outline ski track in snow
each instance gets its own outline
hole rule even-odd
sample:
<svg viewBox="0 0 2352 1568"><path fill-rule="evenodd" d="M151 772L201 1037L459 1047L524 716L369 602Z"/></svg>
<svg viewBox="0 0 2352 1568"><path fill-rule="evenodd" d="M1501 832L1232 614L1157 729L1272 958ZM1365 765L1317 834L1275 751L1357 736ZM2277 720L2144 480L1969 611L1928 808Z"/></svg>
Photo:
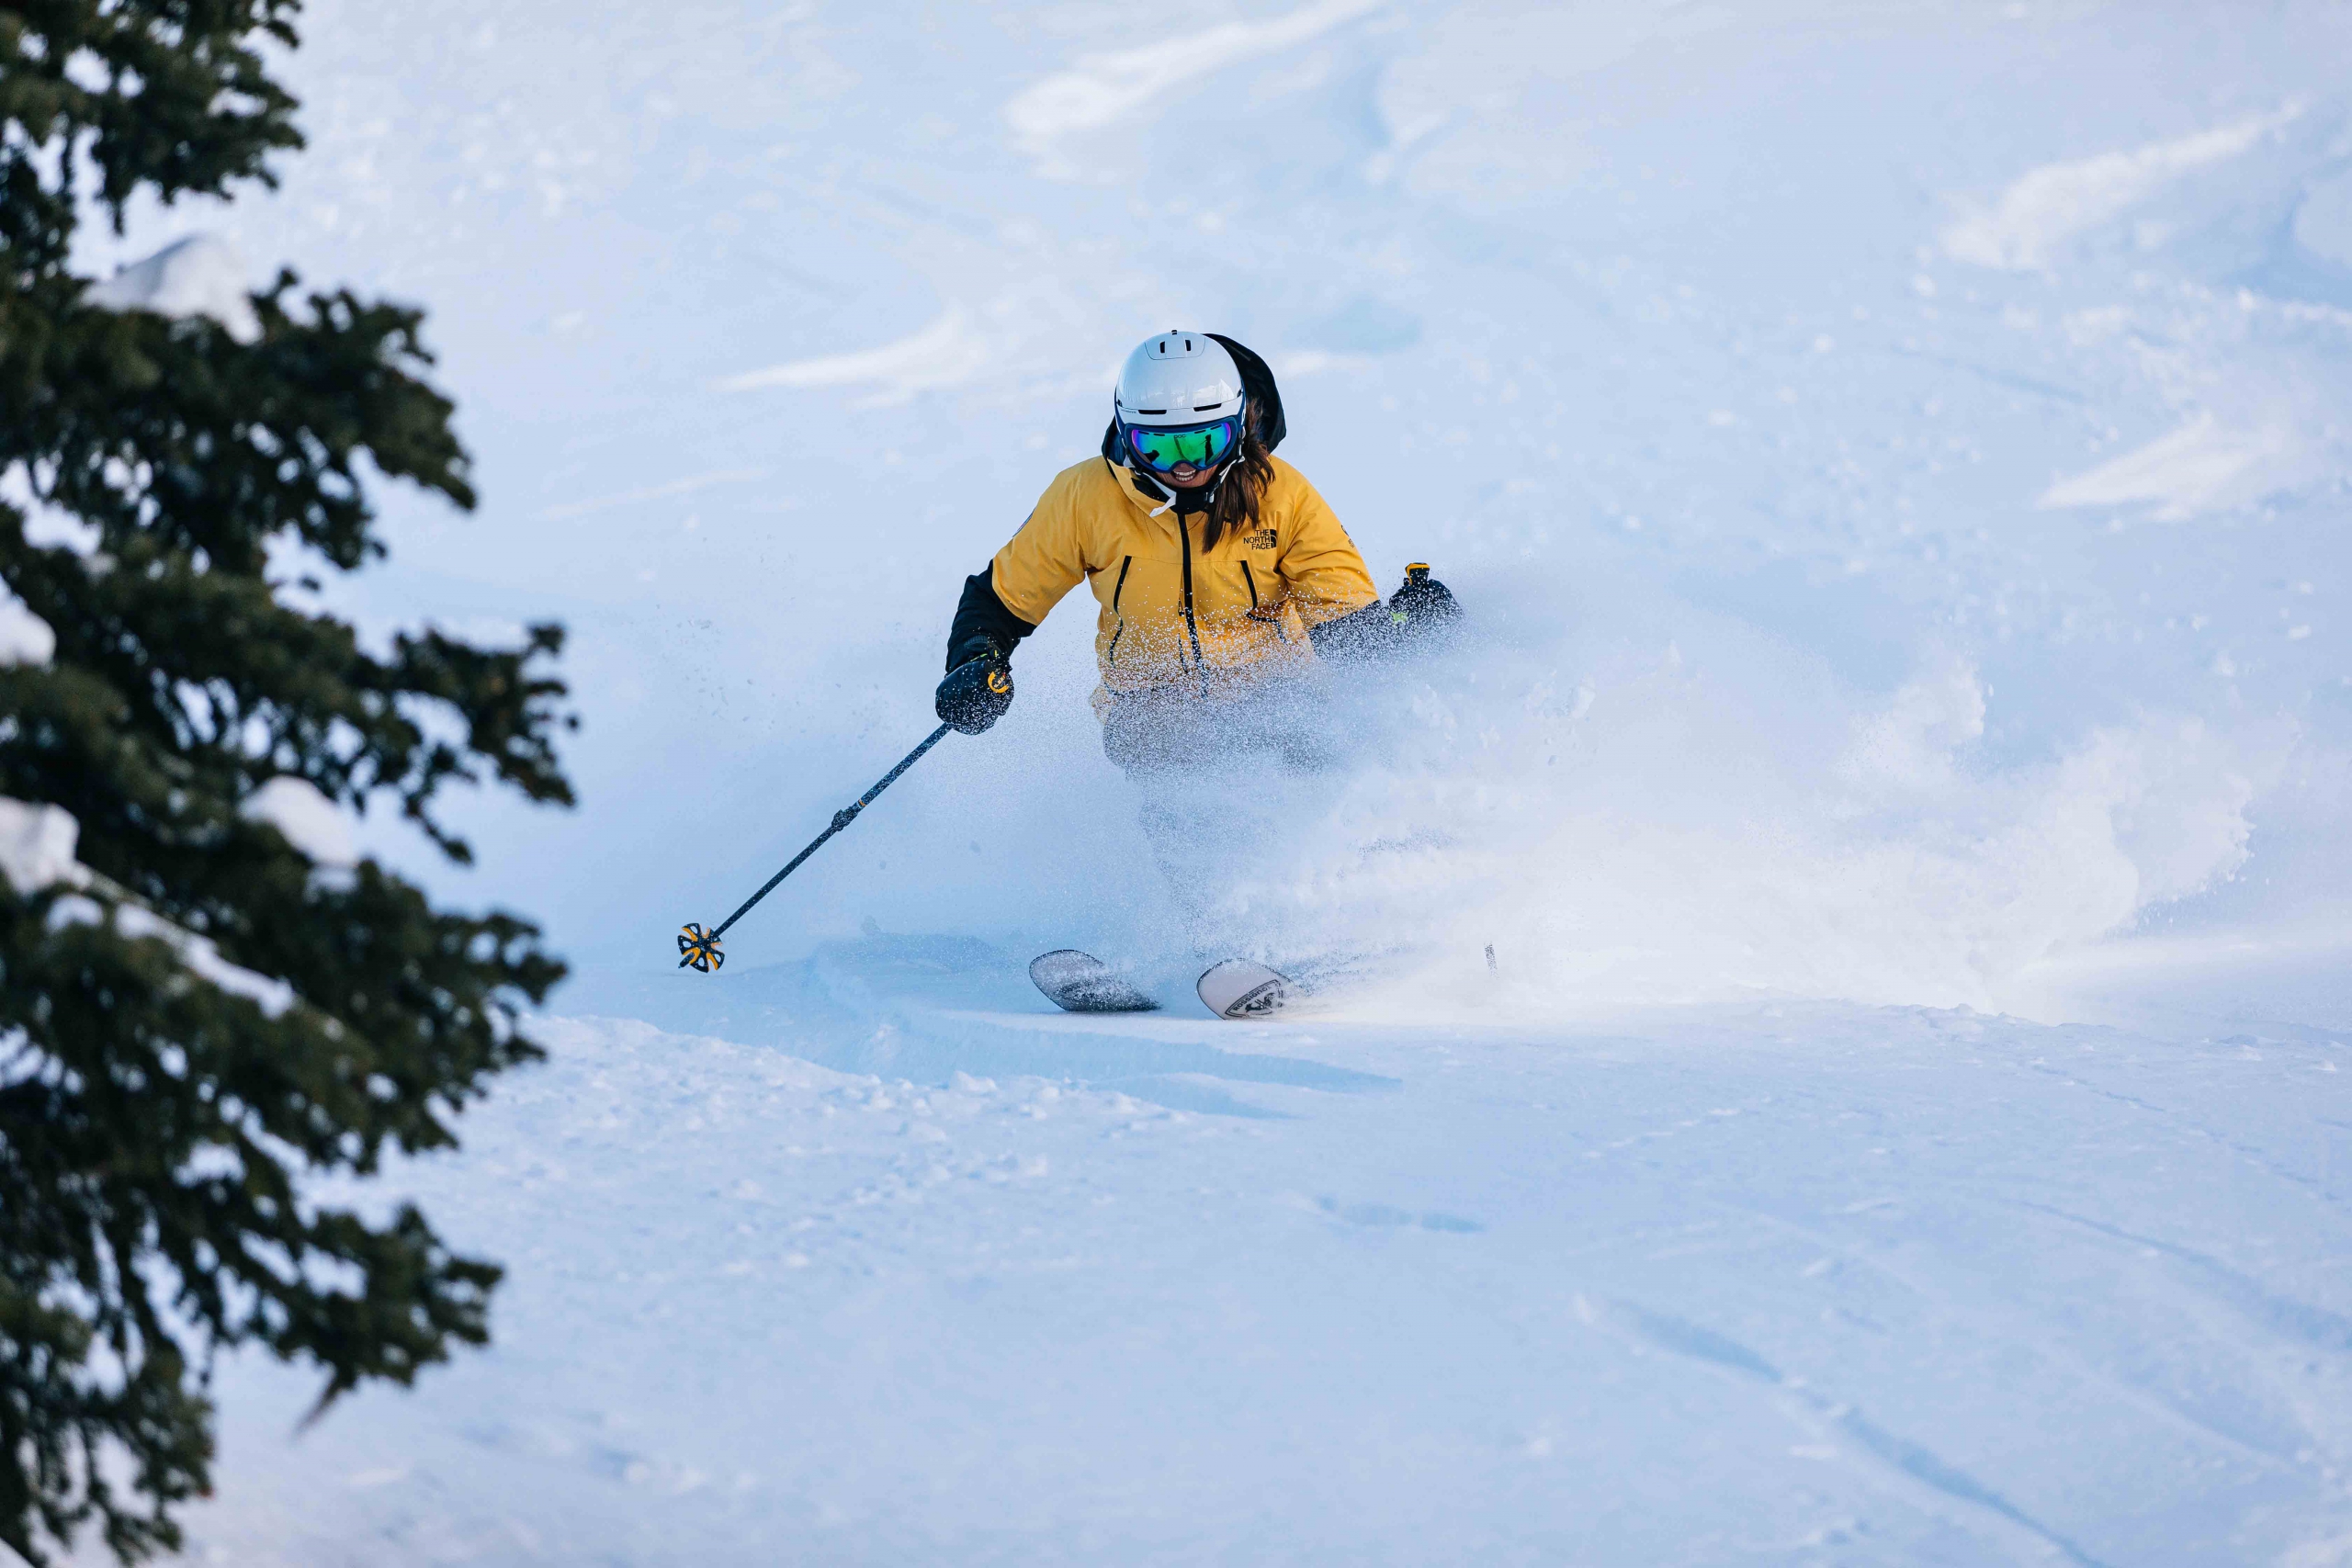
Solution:
<svg viewBox="0 0 2352 1568"><path fill-rule="evenodd" d="M1017 94L1005 107L1005 119L1023 145L1042 152L1060 137L1102 130L1139 115L1156 100L1194 80L1250 59L1295 48L1376 9L1380 0L1317 0L1293 11L1258 22L1232 22L1188 28L1145 47L1089 57ZM1204 136L1216 137L1214 122L1202 128Z"/></svg>
<svg viewBox="0 0 2352 1568"><path fill-rule="evenodd" d="M905 400L921 392L961 385L986 372L990 343L975 330L963 308L953 305L932 324L898 342L873 349L801 360L730 377L718 383L721 391L741 392L771 388L815 388L872 384L881 388L879 406Z"/></svg>
<svg viewBox="0 0 2352 1568"><path fill-rule="evenodd" d="M2292 123L2301 114L2300 106L2123 152L2110 152L2033 169L2010 185L1990 209L1974 211L1945 231L1942 246L1954 259L1991 267L2028 271L2047 265L2068 240L2115 220L2180 177L2244 156L2268 135Z"/></svg>
<svg viewBox="0 0 2352 1568"><path fill-rule="evenodd" d="M2276 432L2237 433L2220 428L2210 412L2177 430L2090 471L2052 485L2037 502L2043 508L2114 507L2141 502L2157 502L2153 515L2171 522L2191 517L2225 494L2251 469L2283 452L2287 442Z"/></svg>
<svg viewBox="0 0 2352 1568"><path fill-rule="evenodd" d="M241 267L422 302L485 502L466 518L385 491L391 562L331 592L362 629L568 621L580 813L466 807L479 871L426 867L393 814L296 827L414 865L447 898L535 912L576 968L544 1031L553 1056L467 1114L462 1155L405 1166L361 1204L416 1195L458 1245L506 1264L492 1346L296 1430L311 1381L248 1357L225 1362L218 1495L187 1512L194 1561L327 1568L444 1563L1988 1563L2352 1565L2352 186L2343 6L1806 0L1568 7L1541 0L1216 0L1182 39L1112 5L401 6L312 0L292 70L310 143L276 195L145 210L80 258L96 278L210 231L107 295L234 316ZM726 911L922 734L954 597L1058 469L1093 451L1119 354L1176 323L1236 333L1283 375L1290 445L1385 582L1428 558L1471 609L1470 643L1395 685L1338 691L1320 712L1355 748L1337 771L1142 799L1101 757L1082 599L1023 644L1010 717L940 748L733 932L720 976L674 971L675 926ZM1322 990L1276 1025L1207 1021L1138 810L1200 822L1187 847L1216 948L1305 970ZM1048 1011L1022 964L1067 944L1123 963L1166 1010L1110 1021ZM20 811L10 863L71 865L71 833ZM47 628L0 604L0 657L48 658Z"/></svg>

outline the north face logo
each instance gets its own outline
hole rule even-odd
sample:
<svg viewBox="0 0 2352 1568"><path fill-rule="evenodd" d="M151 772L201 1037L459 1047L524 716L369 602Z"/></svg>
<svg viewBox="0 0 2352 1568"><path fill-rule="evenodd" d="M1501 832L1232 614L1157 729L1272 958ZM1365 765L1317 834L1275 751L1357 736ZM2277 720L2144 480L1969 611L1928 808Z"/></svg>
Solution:
<svg viewBox="0 0 2352 1568"><path fill-rule="evenodd" d="M1276 532L1272 529L1266 529L1245 536L1245 542L1250 549L1272 549L1275 547L1277 540Z"/></svg>

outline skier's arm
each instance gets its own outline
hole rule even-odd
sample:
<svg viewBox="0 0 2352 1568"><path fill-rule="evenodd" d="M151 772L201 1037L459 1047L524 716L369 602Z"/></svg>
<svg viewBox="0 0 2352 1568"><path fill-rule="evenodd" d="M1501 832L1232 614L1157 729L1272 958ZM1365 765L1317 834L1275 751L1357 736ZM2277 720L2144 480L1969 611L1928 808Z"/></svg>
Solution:
<svg viewBox="0 0 2352 1568"><path fill-rule="evenodd" d="M945 675L935 694L935 708L942 721L968 735L986 731L1009 707L1014 692L1008 661L1012 649L1085 574L1074 510L1063 484L1052 486L1024 525L982 572L967 579L950 632Z"/></svg>
<svg viewBox="0 0 2352 1568"><path fill-rule="evenodd" d="M1448 589L1432 579L1425 563L1408 568L1408 581L1384 604L1357 548L1318 493L1302 480L1304 499L1283 528L1293 540L1280 561L1283 576L1299 607L1317 656L1342 660L1393 656L1436 646L1461 614Z"/></svg>
<svg viewBox="0 0 2352 1568"><path fill-rule="evenodd" d="M1332 511L1312 486L1300 481L1302 496L1282 525L1286 546L1277 564L1280 575L1309 631L1379 603L1379 594L1362 557Z"/></svg>
<svg viewBox="0 0 2352 1568"><path fill-rule="evenodd" d="M988 589L1008 619L1032 630L1066 594L1087 577L1088 565L1072 482L1066 477L1050 487L1024 524L993 558L988 577Z"/></svg>
<svg viewBox="0 0 2352 1568"><path fill-rule="evenodd" d="M992 645L999 657L1004 656L1035 629L1053 605L1084 577L1085 570L1074 511L1059 481L1046 491L1024 524L982 571L967 579L951 626L947 649L948 670L977 658L984 646Z"/></svg>

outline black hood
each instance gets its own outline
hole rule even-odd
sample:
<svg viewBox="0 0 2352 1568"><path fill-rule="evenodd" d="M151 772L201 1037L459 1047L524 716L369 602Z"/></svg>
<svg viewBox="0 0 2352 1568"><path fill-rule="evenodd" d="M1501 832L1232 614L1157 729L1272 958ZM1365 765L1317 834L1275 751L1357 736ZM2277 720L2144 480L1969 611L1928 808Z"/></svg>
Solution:
<svg viewBox="0 0 2352 1568"><path fill-rule="evenodd" d="M1258 438L1270 453L1277 447L1287 433L1281 396L1271 368L1261 357L1234 339L1218 333L1204 333L1229 352L1240 374L1244 394L1258 413ZM1120 452L1115 418L1106 429L1101 452L1106 461L1125 466L1125 454Z"/></svg>

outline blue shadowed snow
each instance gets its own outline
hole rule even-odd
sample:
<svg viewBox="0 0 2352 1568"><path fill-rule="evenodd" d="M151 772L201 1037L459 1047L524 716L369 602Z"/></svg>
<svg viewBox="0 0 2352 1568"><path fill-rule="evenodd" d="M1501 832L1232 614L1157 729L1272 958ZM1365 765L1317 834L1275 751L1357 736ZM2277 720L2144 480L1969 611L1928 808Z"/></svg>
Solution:
<svg viewBox="0 0 2352 1568"><path fill-rule="evenodd" d="M188 1517L198 1558L241 1563L2352 1563L2352 857L2342 825L2352 779L2352 15L2333 4L1206 0L1169 19L1115 5L316 4L291 66L311 144L275 196L145 213L94 268L209 230L250 259L424 302L486 499L470 519L393 497L393 562L339 592L363 626L571 624L582 809L556 818L486 799L471 816L480 869L427 872L449 896L534 911L578 966L545 1029L553 1058L468 1114L466 1152L396 1173L459 1243L508 1264L492 1348L289 1435L315 1390L252 1359L225 1365L220 1494ZM676 926L723 916L923 735L954 598L1059 468L1092 451L1125 349L1173 324L1232 332L1282 376L1296 462L1343 517L1385 586L1426 558L1469 606L1476 636L1398 684L1330 696L1354 752L1332 775L1145 800L1100 755L1083 596L1023 648L1012 714L986 738L952 737L731 932L718 976L675 970ZM1326 976L1313 1005L1271 1025L1208 1020L1138 809L1202 821L1194 892L1219 946ZM1127 1019L1056 1014L1024 978L1029 955L1070 945L1129 965L1166 1010ZM375 818L361 842L426 869L398 825Z"/></svg>

